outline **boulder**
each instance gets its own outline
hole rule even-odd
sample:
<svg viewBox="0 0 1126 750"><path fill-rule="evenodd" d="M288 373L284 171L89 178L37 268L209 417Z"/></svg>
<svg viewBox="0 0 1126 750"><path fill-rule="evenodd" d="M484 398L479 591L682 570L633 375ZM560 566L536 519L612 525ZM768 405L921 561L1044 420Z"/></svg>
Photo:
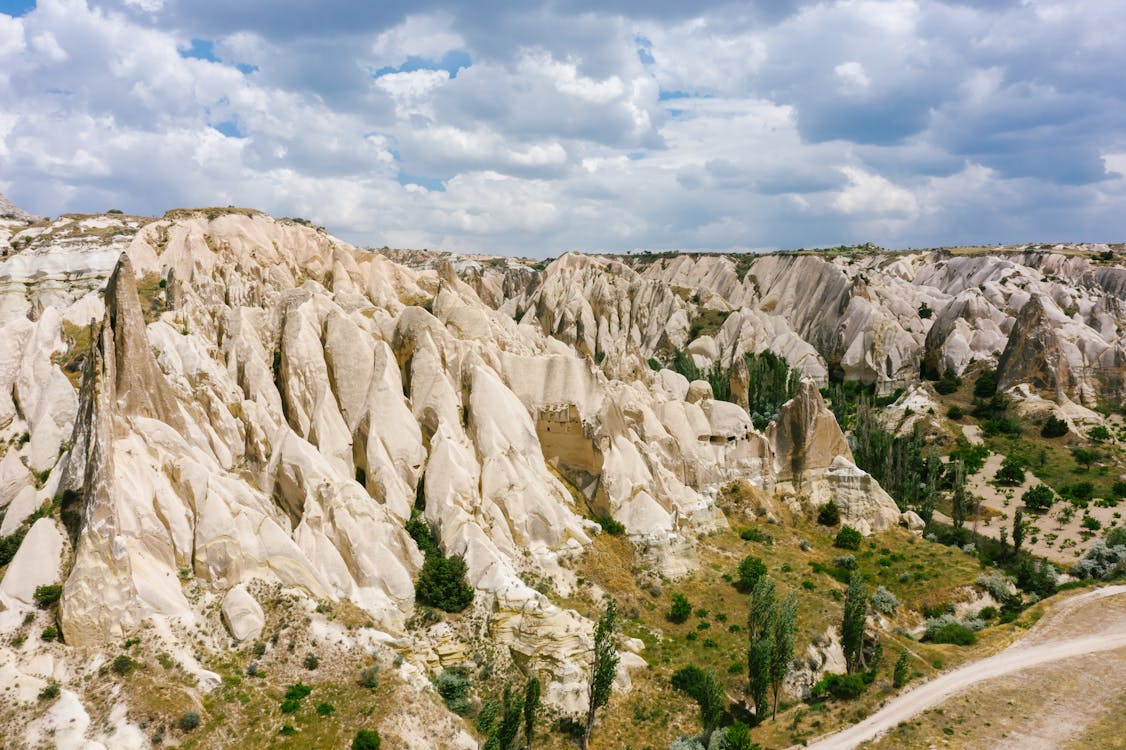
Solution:
<svg viewBox="0 0 1126 750"><path fill-rule="evenodd" d="M59 567L64 546L63 536L51 518L41 518L35 522L23 540L0 585L0 594L30 605L34 603L34 592L38 586L57 584L60 580Z"/></svg>
<svg viewBox="0 0 1126 750"><path fill-rule="evenodd" d="M265 623L264 613L261 607L254 597L247 591L244 585L240 584L229 590L224 598L221 608L221 616L223 623L232 636L238 641L253 640L258 638Z"/></svg>

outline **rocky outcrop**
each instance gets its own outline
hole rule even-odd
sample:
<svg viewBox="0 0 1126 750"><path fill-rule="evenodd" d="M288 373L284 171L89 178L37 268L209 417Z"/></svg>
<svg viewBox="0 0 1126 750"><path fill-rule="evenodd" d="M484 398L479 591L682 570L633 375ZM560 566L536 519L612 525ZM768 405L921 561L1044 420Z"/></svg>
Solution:
<svg viewBox="0 0 1126 750"><path fill-rule="evenodd" d="M258 638L265 623L264 613L260 605L246 589L244 585L239 584L229 590L223 600L221 608L222 621L234 639L238 641L254 640Z"/></svg>

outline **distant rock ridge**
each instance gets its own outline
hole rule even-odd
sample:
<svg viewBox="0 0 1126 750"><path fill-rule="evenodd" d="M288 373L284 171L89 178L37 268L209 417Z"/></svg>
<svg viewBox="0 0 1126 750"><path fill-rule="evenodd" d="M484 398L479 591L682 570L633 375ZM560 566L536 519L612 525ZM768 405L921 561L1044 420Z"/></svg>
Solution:
<svg viewBox="0 0 1126 750"><path fill-rule="evenodd" d="M39 218L32 215L15 205L4 195L0 193L0 220L12 220L24 222L30 222Z"/></svg>

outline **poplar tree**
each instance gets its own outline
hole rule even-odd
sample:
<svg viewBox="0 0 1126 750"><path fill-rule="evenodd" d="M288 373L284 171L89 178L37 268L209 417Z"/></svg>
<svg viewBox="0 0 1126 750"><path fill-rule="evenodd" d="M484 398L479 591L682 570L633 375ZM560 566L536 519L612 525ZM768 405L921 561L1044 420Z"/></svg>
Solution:
<svg viewBox="0 0 1126 750"><path fill-rule="evenodd" d="M851 674L860 671L864 667L863 648L865 621L867 609L867 593L860 572L854 571L851 576L845 599L841 629L842 647L846 662L847 672Z"/></svg>
<svg viewBox="0 0 1126 750"><path fill-rule="evenodd" d="M620 658L616 648L617 634L616 603L611 597L608 602L606 609L596 625L594 637L594 651L589 686L589 701L585 727L581 740L581 747L585 750L589 747L589 740L597 710L607 703L610 697L618 663Z"/></svg>
<svg viewBox="0 0 1126 750"><path fill-rule="evenodd" d="M769 675L773 694L772 718L776 718L778 704L781 688L793 660L794 636L796 625L797 603L795 594L790 593L780 604L773 619L772 628L772 649L770 657Z"/></svg>

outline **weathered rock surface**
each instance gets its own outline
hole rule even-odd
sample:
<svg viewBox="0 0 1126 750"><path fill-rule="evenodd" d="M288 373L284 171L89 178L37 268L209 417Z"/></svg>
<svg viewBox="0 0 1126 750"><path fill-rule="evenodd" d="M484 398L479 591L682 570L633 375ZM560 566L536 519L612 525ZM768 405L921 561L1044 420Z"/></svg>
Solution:
<svg viewBox="0 0 1126 750"><path fill-rule="evenodd" d="M224 597L221 609L223 623L235 640L240 641L253 640L258 638L265 623L264 613L260 605L246 589L244 585L240 584L231 588Z"/></svg>

